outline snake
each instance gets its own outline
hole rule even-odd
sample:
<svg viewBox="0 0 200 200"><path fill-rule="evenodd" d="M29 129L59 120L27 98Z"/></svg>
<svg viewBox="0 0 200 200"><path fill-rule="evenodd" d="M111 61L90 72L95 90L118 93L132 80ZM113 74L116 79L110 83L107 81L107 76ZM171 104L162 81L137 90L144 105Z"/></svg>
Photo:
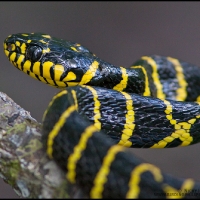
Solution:
<svg viewBox="0 0 200 200"><path fill-rule="evenodd" d="M61 90L53 97L44 113L42 124L42 139L46 153L50 159L54 159L66 175L67 181L80 187L89 198L200 198L200 182L191 178L179 178L163 172L160 168L137 157L131 152L129 148L169 148L197 144L200 140L200 68L190 63L171 57L157 55L143 56L129 67L116 66L99 58L87 48L78 43L56 38L44 33L20 33L10 35L5 39L3 45L5 54L9 60L16 68L37 80Z"/></svg>

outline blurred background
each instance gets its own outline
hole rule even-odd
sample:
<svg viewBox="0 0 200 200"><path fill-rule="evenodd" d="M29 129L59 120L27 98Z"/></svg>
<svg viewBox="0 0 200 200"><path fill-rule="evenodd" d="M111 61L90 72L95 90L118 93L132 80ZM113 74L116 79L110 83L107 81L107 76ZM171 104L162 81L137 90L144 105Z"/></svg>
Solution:
<svg viewBox="0 0 200 200"><path fill-rule="evenodd" d="M41 32L49 34L56 37L80 43L88 48L100 58L113 64L119 66L129 66L141 56L155 54L174 57L200 66L200 2L95 2L16 2L5 1L0 3L0 40L2 44L4 40L9 34L18 33ZM0 90L8 95L17 103L25 109L29 111L34 118L41 122L42 115L52 97L58 90L33 79L18 70L12 66L4 54L2 45L0 52ZM158 166L165 172L181 177L190 177L200 180L200 158L198 157L200 149L200 144L184 148L164 149L134 149L135 154L149 162ZM9 185L0 178L0 198L16 198L18 197Z"/></svg>

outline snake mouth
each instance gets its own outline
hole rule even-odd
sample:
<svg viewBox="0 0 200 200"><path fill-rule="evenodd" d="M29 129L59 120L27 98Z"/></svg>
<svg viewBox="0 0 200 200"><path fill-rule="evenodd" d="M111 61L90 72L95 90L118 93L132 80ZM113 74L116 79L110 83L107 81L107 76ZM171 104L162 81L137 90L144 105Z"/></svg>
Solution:
<svg viewBox="0 0 200 200"><path fill-rule="evenodd" d="M64 88L72 86L75 86L79 84L79 82L71 81L60 81L54 80L47 78L44 77L36 74L28 70L24 69L25 70L20 70L22 71L30 76L35 79L47 84L52 86L55 87L60 88Z"/></svg>
<svg viewBox="0 0 200 200"><path fill-rule="evenodd" d="M39 62L37 62L33 64L28 60L26 60L24 55L22 54L19 55L14 52L11 52L6 49L4 49L5 54L8 56L10 61L16 68L32 77L33 78L42 82L50 85L54 87L63 88L65 88L71 86L75 86L79 84L80 83L77 79L76 75L72 71L68 72L65 76L61 78L61 75L64 74L64 67L61 65L54 65L50 67L49 67L48 63L40 65L42 64ZM41 73L41 69L42 67L43 71Z"/></svg>

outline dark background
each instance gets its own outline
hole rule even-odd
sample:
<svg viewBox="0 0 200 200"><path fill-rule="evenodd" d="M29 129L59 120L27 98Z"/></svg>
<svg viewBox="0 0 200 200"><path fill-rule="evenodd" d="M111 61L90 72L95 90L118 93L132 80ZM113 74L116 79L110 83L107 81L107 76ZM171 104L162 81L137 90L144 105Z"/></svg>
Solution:
<svg viewBox="0 0 200 200"><path fill-rule="evenodd" d="M95 2L9 2L0 2L0 41L2 42L9 34L25 32L43 32L56 37L80 43L85 46L102 59L116 65L127 66L131 65L137 59L144 55L158 54L178 58L200 66L200 2ZM0 90L6 93L18 104L30 112L32 116L41 122L42 115L49 102L52 97L58 90L33 79L18 70L12 66L4 54L2 46L0 53ZM172 149L134 149L135 154L152 163L157 165L163 170L176 176L185 177L191 177L200 180L200 174L199 170L200 162L199 156L200 144L188 147ZM6 198L17 197L12 188L0 179L0 198Z"/></svg>

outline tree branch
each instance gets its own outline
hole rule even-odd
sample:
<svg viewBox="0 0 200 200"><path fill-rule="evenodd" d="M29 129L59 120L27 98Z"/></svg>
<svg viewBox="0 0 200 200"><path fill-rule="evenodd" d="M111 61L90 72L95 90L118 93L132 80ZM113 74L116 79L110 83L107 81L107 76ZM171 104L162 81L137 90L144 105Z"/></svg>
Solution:
<svg viewBox="0 0 200 200"><path fill-rule="evenodd" d="M77 198L83 195L79 189L69 184L65 178L64 172L58 167L54 161L48 159L41 140L41 124L31 117L29 113L18 105L4 93L0 92L0 175L8 184L12 186L17 195L21 197L30 198Z"/></svg>

